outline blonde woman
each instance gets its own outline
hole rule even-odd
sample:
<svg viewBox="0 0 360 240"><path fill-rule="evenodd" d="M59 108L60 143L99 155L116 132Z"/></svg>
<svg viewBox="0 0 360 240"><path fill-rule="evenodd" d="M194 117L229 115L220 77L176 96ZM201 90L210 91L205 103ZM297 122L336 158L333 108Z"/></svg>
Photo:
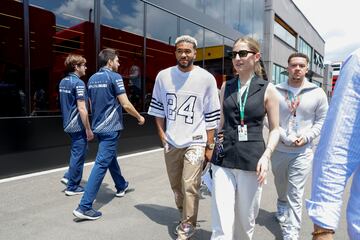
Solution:
<svg viewBox="0 0 360 240"><path fill-rule="evenodd" d="M235 239L252 239L256 219L259 210L263 184L266 180L271 155L279 139L279 105L276 91L273 85L261 78L260 53L260 46L256 40L246 37L235 41L231 55L233 66L236 71L236 77L224 83L221 89L221 118L219 131L224 133L220 136L223 140L224 152L225 157L221 162L213 163L212 229L212 239L230 240ZM269 135L267 147L265 145L262 133L264 116L267 115L269 123Z"/></svg>

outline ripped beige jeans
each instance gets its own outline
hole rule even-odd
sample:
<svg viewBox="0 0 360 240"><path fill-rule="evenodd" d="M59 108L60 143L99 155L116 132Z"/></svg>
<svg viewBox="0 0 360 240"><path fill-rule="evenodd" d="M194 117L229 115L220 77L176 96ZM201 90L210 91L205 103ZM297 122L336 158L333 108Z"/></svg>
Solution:
<svg viewBox="0 0 360 240"><path fill-rule="evenodd" d="M195 228L197 219L199 200L199 191L201 183L201 176L204 159L205 150L205 146L191 146L187 148L178 149L172 146L166 146L164 150L165 161L170 184L175 196L175 202L180 212L182 212L182 216L181 223L189 223Z"/></svg>

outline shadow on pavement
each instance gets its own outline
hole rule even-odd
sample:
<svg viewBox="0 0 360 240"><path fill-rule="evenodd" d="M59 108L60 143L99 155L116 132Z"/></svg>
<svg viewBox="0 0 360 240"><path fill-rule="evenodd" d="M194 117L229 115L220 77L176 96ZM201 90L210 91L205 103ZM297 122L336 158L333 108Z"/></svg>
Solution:
<svg viewBox="0 0 360 240"><path fill-rule="evenodd" d="M138 204L140 205L135 205L135 208L141 211L149 218L153 221L161 225L164 225L168 227L168 232L172 239L176 239L176 235L174 233L176 227L179 221L180 217L179 212L177 209L168 207L161 206L153 204Z"/></svg>
<svg viewBox="0 0 360 240"><path fill-rule="evenodd" d="M198 228L196 231L195 235L191 237L191 240L209 240L211 237L211 232L209 231L207 231L203 229Z"/></svg>
<svg viewBox="0 0 360 240"><path fill-rule="evenodd" d="M278 223L275 219L274 214L276 213L272 212L269 212L263 209L259 209L259 214L256 220L256 222L258 225L266 227L275 237L276 240L283 240L280 226Z"/></svg>
<svg viewBox="0 0 360 240"><path fill-rule="evenodd" d="M179 212L177 209L168 207L161 206L153 204L139 204L134 207L141 211L149 218L153 221L161 225L164 225L168 227L168 232L172 239L176 239L175 230L175 229L179 222L180 217ZM192 239L197 240L210 239L211 233L208 231L201 229L197 229L196 233L195 234L192 238Z"/></svg>
<svg viewBox="0 0 360 240"><path fill-rule="evenodd" d="M100 210L103 206L108 204L110 202L115 198L116 191L115 187L108 186L110 185L108 184L103 182L101 185L96 197L96 198L93 204L93 208L97 210ZM126 191L126 195L129 194L130 194L135 191L135 188L130 188ZM87 183L87 181L83 181L82 180L81 185L85 187ZM63 192L67 189L65 188L61 191Z"/></svg>
<svg viewBox="0 0 360 240"><path fill-rule="evenodd" d="M93 203L93 208L96 210L100 210L103 206L108 204L110 202L115 198L116 191L115 187L110 187L109 184L105 183L102 183L98 192L95 200ZM78 223L86 221L91 221L93 220L84 219L80 219L76 217L73 220L73 221ZM131 192L135 191L135 189L133 188L131 188L125 192L128 194ZM88 181L82 181L81 184L82 186L86 186L87 182ZM74 205L74 209L76 209L78 205L77 204L75 207ZM65 189L62 191L65 191L66 187ZM79 200L79 202L78 204L81 202Z"/></svg>

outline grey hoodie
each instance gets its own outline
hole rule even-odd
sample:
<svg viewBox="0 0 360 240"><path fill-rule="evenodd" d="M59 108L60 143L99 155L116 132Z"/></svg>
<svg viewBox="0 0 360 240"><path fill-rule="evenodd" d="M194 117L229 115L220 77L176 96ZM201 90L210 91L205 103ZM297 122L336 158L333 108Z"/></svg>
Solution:
<svg viewBox="0 0 360 240"><path fill-rule="evenodd" d="M288 104L286 100L287 92L289 88L287 81L275 86L277 90L279 99L279 110L280 116L279 120L280 140L276 148L276 151L292 153L300 153L311 149L312 145L311 143L319 134L327 112L328 106L327 97L324 91L320 88L306 79L304 79L304 83L299 92L300 99L300 103L296 111L296 118L298 126L297 136L303 136L307 142L304 146L300 147L291 146L292 141L290 140L295 136L288 134L289 122L291 115Z"/></svg>

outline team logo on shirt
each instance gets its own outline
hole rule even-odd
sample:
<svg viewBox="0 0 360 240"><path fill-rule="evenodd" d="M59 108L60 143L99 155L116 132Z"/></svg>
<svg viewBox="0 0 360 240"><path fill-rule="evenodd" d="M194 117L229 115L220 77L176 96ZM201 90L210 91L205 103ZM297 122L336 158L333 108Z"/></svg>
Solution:
<svg viewBox="0 0 360 240"><path fill-rule="evenodd" d="M203 138L203 136L201 135L195 135L197 136L193 136L192 139L194 141L198 140L202 140Z"/></svg>
<svg viewBox="0 0 360 240"><path fill-rule="evenodd" d="M80 97L84 96L85 90L85 86L76 86L77 95Z"/></svg>

